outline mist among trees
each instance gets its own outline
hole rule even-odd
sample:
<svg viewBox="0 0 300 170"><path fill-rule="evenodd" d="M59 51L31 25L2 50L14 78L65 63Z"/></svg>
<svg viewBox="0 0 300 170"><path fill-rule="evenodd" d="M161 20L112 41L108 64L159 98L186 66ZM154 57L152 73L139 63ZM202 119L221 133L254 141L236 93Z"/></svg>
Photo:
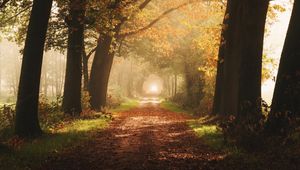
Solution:
<svg viewBox="0 0 300 170"><path fill-rule="evenodd" d="M122 0L0 0L0 169L299 169L300 154L299 121L300 102L299 83L299 71L300 67L298 47L300 26L298 22L300 6L298 1L264 0ZM281 39L284 44L273 41Z"/></svg>

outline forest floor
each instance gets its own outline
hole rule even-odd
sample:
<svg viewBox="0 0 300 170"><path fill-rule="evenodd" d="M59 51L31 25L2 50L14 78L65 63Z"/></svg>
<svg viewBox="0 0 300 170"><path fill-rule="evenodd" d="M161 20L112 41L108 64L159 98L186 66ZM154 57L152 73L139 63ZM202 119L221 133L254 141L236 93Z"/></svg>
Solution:
<svg viewBox="0 0 300 170"><path fill-rule="evenodd" d="M124 111L120 111L107 128L97 130L89 140L83 142L73 146L68 147L62 151L50 156L42 165L39 169L60 170L66 169L71 170L91 170L95 169L108 170L140 170L144 169L151 170L173 170L177 169L184 170L272 170L300 170L300 157L298 145L292 145L288 148L277 145L269 147L256 152L243 151L237 147L225 145L222 132L217 128L216 123L209 120L212 117L204 117L198 118L188 114L174 105L165 102L161 104L155 102L153 103L144 103L137 107Z"/></svg>
<svg viewBox="0 0 300 170"><path fill-rule="evenodd" d="M224 158L225 153L214 150L207 146L194 132L188 125L187 121L195 119L194 117L186 114L177 113L164 109L157 104L143 104L140 107L119 113L117 117L113 120L108 128L95 133L92 139L82 144L68 148L57 155L50 157L41 169L115 169L205 169L217 169L215 162Z"/></svg>
<svg viewBox="0 0 300 170"><path fill-rule="evenodd" d="M162 170L166 169L217 170L300 170L300 142L295 144L276 142L277 138L271 138L273 142L254 150L247 151L238 146L233 143L225 143L223 134L217 124L218 117L209 116L197 117L170 102L166 102L160 103L156 100L137 103L139 102L132 100L122 104L113 110L113 119L104 117L95 117L74 119L67 122L63 121L56 127L54 132L48 132L39 138L30 140L22 140L14 137L7 143L0 144L0 169L24 169L61 170L65 169L72 170L90 170L97 169L102 170L111 169L115 170L122 169L128 169L132 170L143 169L153 169Z"/></svg>

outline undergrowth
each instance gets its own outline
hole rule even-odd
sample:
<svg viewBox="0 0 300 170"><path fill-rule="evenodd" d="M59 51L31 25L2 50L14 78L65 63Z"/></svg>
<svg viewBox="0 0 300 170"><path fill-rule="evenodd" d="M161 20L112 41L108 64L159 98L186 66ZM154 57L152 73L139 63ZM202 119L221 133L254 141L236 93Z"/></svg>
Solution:
<svg viewBox="0 0 300 170"><path fill-rule="evenodd" d="M41 127L44 133L41 137L34 139L22 139L13 135L14 119L14 105L2 107L0 117L3 123L0 124L0 169L33 169L40 166L41 163L46 160L49 155L61 152L63 149L80 143L91 138L95 131L101 130L107 127L111 119L107 114L94 112L90 110L86 109L81 113L83 114L74 117L63 114L60 109L61 107L61 98L59 97L55 100L50 102L45 98L41 97L39 105L39 118Z"/></svg>
<svg viewBox="0 0 300 170"><path fill-rule="evenodd" d="M161 107L170 111L177 113L185 113L190 115L194 115L194 113L193 112L182 108L178 105L170 101L166 101L168 100L164 101L161 103L160 104Z"/></svg>
<svg viewBox="0 0 300 170"><path fill-rule="evenodd" d="M126 111L137 107L139 104L140 103L136 100L132 99L126 99L126 101L122 103L118 106L114 108L110 109L110 112L114 113Z"/></svg>
<svg viewBox="0 0 300 170"><path fill-rule="evenodd" d="M212 162L210 166L212 166L216 169L232 169L255 170L264 170L268 169L281 170L296 170L300 169L300 128L297 128L286 136L269 136L265 133L264 129L266 121L264 117L258 116L250 116L241 121L229 115L227 118L208 115L188 121L188 126L192 129L202 142L215 151L224 153L226 155L222 159ZM171 111L179 113L188 113L171 102L164 102L161 106ZM289 124L284 124L284 130L291 126Z"/></svg>

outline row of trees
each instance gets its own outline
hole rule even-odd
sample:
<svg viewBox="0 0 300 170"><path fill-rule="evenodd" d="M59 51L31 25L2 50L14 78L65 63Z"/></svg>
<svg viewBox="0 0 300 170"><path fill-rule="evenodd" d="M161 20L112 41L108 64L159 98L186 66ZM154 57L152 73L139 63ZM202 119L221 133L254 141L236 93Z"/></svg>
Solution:
<svg viewBox="0 0 300 170"><path fill-rule="evenodd" d="M159 21L164 16L179 8L189 3L185 3L173 8L171 8L145 26L134 31L122 29L130 27L129 19L133 18L151 2L151 0L146 0L142 1L136 0L124 1L120 0L112 1L88 1L84 0L56 1L49 0L45 1L40 0L26 1L11 0L3 3L1 7L3 12L16 10L15 15L9 16L0 15L3 19L2 28L8 28L15 23L13 21L22 21L19 29L14 40L21 44L25 42L23 51L22 66L16 108L16 118L15 131L17 135L24 136L34 136L42 134L38 119L38 106L40 86L40 81L44 49L48 50L53 49L64 51L65 48L67 52L67 60L65 81L63 99L63 110L66 114L73 115L77 115L82 112L81 104L82 82L82 70L84 77L84 89L88 90L91 98L90 102L92 109L99 111L106 103L108 82L113 59L117 51L119 44L127 37L146 30ZM88 62L94 52L92 63L91 72L89 75Z"/></svg>
<svg viewBox="0 0 300 170"><path fill-rule="evenodd" d="M215 95L214 100L213 113L224 115L232 114L243 118L246 114L261 113L261 80L263 39L264 35L266 16L268 8L269 0L228 0L226 12L223 23L222 38L221 44L219 50L218 69L217 73ZM300 111L299 102L299 69L300 71L298 46L299 26L297 20L300 16L299 7L299 1L295 0L291 18L280 62L279 68L269 120L277 113L289 112L294 116L298 116Z"/></svg>
<svg viewBox="0 0 300 170"><path fill-rule="evenodd" d="M23 10L19 10L16 15L8 16L2 16L6 22L0 24L5 26L15 24L9 22L14 18L23 14L21 18L22 22L21 27L18 32L18 42L23 42L26 33L26 38L23 53L23 57L16 112L16 133L21 136L33 136L41 134L41 130L39 126L37 109L38 105L42 61L44 49L50 49L67 50L67 61L63 101L63 110L66 114L77 115L82 111L81 104L81 97L82 87L89 92L91 98L90 102L92 109L99 111L106 103L108 82L114 56L120 52L120 47L124 42L125 38L146 31L165 16L176 10L195 2L191 1L184 3L180 1L172 1L173 6L156 18L150 20L140 19L142 27L136 27L136 22L129 22L134 18L152 2L151 0L117 0L113 1L73 0L54 1L50 0L44 1L40 0L26 1L11 0L3 3L1 10L13 11L16 6L22 6ZM269 0L228 0L222 33L222 40L220 45L216 84L216 88L213 113L243 115L248 113L261 111L261 88L262 52L265 23ZM181 64L187 66L181 70L186 73L192 72L198 75L195 69L189 70L191 64L195 64L197 57L186 61L187 55L197 56L199 54L189 54L189 48L183 48L186 43L196 43L193 39L176 44L178 50L171 53L179 56ZM179 33L176 38L165 37L170 42L184 37L188 38L195 36L195 34ZM295 108L297 103L295 93L293 93L294 97L290 98L289 104L294 103L291 107ZM296 0L292 18L297 18ZM93 58L90 73L88 63ZM175 94L177 90L176 85L171 89ZM191 27L185 23L178 27ZM189 78L187 73L186 79L194 80L193 76ZM215 1L220 6L225 2ZM191 86L196 82L189 80ZM189 92L189 96L194 96L193 92ZM199 78L201 86L204 83ZM295 89L297 82L293 87L292 92ZM170 25L177 25L174 21ZM28 12L32 9L29 18ZM273 100L279 101L275 96ZM289 82L287 89L291 87ZM283 104L286 110L287 104ZM283 98L281 93L278 97ZM27 19L29 23L27 30L27 23ZM82 74L84 80L82 85ZM154 6L149 8L159 8ZM163 53L168 55L168 51ZM159 60L161 65L163 60ZM277 74L282 74L282 70ZM292 81L297 79L288 79Z"/></svg>

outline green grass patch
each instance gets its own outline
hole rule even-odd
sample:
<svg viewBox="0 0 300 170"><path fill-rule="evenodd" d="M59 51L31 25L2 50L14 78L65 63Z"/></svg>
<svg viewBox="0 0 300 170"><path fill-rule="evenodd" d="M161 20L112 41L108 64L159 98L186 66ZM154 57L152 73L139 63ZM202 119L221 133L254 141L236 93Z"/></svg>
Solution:
<svg viewBox="0 0 300 170"><path fill-rule="evenodd" d="M199 120L192 120L188 122L189 127L191 127L199 138L201 138L204 142L206 144L212 148L218 150L220 150L224 148L223 135L221 131L217 126L218 125L204 125L201 119Z"/></svg>
<svg viewBox="0 0 300 170"><path fill-rule="evenodd" d="M0 151L0 169L33 169L39 167L42 162L47 159L48 155L55 153L59 153L63 149L67 147L72 146L79 144L84 141L89 139L96 130L100 130L106 128L110 120L103 118L98 118L96 119L80 120L76 120L64 125L59 129L54 132L45 134L41 137L34 140L29 140L24 142L20 144L19 148L11 149L6 149L6 151L2 153ZM48 130L51 131L51 129Z"/></svg>
<svg viewBox="0 0 300 170"><path fill-rule="evenodd" d="M185 110L181 108L181 107L170 101L163 101L160 105L161 107L170 111L177 113L187 113L189 112Z"/></svg>
<svg viewBox="0 0 300 170"><path fill-rule="evenodd" d="M204 122L210 119L207 117L201 117L201 118L188 121L187 123L189 126L189 127L193 129L197 136L203 140L205 144L206 144L212 148L217 150L221 150L224 149L223 135L220 129L214 124L208 125L204 124ZM165 101L161 103L161 107L170 111L178 113L184 113L188 114L193 115L193 113L189 111L187 111L181 108L177 105L169 101Z"/></svg>
<svg viewBox="0 0 300 170"><path fill-rule="evenodd" d="M126 102L119 104L121 105L115 108L110 110L110 111L114 113L127 111L131 109L135 108L139 106L139 102L136 100L132 99L128 99Z"/></svg>

